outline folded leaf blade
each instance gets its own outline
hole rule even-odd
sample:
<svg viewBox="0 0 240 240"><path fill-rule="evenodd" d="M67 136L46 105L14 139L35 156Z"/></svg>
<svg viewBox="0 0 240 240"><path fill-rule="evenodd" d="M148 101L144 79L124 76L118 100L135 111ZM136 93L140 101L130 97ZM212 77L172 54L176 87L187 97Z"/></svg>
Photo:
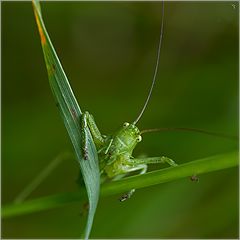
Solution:
<svg viewBox="0 0 240 240"><path fill-rule="evenodd" d="M90 233L98 201L100 188L100 177L97 154L94 143L88 130L87 143L89 159L84 161L82 154L81 138L80 117L82 113L66 76L56 53L49 37L42 18L39 1L33 0L33 8L39 32L46 65L48 74L49 82L58 108L63 119L75 151L77 158L79 162L81 171L85 184L89 201L89 208L88 219L85 231L85 238L88 238Z"/></svg>

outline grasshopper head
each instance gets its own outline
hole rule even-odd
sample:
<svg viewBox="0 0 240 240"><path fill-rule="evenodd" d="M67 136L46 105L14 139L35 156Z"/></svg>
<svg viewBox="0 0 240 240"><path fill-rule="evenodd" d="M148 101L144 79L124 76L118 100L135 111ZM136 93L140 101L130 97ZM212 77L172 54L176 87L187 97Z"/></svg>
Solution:
<svg viewBox="0 0 240 240"><path fill-rule="evenodd" d="M128 134L130 138L132 138L136 140L136 142L140 142L142 139L141 134L140 136L140 131L136 126L135 124L131 124L127 122L124 123L122 128L124 133Z"/></svg>
<svg viewBox="0 0 240 240"><path fill-rule="evenodd" d="M136 124L132 124L125 122L121 128L119 130L115 136L116 144L117 146L118 144L118 150L119 148L120 152L127 152L131 153L135 147L137 143L141 141L142 139L139 129L134 125Z"/></svg>

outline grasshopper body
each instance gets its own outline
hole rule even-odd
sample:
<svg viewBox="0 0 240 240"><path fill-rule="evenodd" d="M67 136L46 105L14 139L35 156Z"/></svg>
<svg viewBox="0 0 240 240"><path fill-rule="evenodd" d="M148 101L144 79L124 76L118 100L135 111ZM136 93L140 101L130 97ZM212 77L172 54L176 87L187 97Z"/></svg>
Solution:
<svg viewBox="0 0 240 240"><path fill-rule="evenodd" d="M132 172L138 171L142 174L146 173L147 169L147 164L163 163L167 163L173 166L177 165L174 161L166 157L135 158L131 155L138 142L142 141L141 133L136 124L139 120L144 112L150 99L155 82L158 70L161 49L163 33L164 11L164 2L162 2L162 17L157 54L157 58L152 83L150 89L143 107L140 113L136 119L133 123L124 123L115 134L108 136L101 135L95 122L93 117L87 112L83 113L81 119L82 143L82 149L83 157L86 161L88 159L87 140L87 126L91 133L94 142L98 152L98 154L100 169L103 181L107 178L109 178L113 180L117 180ZM121 197L119 201L123 201L127 199L132 195L135 190L133 189Z"/></svg>
<svg viewBox="0 0 240 240"><path fill-rule="evenodd" d="M121 127L113 134L109 136L101 135L95 122L93 116L86 112L84 112L81 119L83 141L82 145L83 147L82 149L85 160L87 160L86 135L86 126L88 126L92 136L98 152L99 161L101 174L103 180L107 179L117 180L132 172L138 171L142 174L146 173L147 169L147 164L167 163L171 166L176 166L177 164L172 160L168 158L163 156L159 157L139 158L134 158L132 155L133 151L136 146L142 139L140 131L134 123L129 123L125 122L122 127ZM135 190L133 189L128 193L121 197L120 201L123 201L129 198Z"/></svg>

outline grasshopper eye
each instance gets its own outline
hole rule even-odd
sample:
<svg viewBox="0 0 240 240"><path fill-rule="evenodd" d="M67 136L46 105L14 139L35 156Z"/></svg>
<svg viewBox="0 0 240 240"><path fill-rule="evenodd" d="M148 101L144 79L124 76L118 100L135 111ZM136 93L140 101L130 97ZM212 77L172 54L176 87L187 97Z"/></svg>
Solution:
<svg viewBox="0 0 240 240"><path fill-rule="evenodd" d="M126 121L123 125L124 127L128 127L129 125L128 121L127 123Z"/></svg>
<svg viewBox="0 0 240 240"><path fill-rule="evenodd" d="M142 138L141 135L138 135L136 139L138 141L136 142L141 142Z"/></svg>

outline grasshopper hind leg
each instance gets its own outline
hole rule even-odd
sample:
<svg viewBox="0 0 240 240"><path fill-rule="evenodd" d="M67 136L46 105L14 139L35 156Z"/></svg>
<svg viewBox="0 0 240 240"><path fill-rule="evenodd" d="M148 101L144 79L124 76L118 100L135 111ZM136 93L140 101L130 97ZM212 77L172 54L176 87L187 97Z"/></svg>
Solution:
<svg viewBox="0 0 240 240"><path fill-rule="evenodd" d="M86 133L87 125L87 112L86 112L81 115L81 128L82 142L81 147L82 145L82 152L84 160L87 160L88 158L87 140L87 131Z"/></svg>
<svg viewBox="0 0 240 240"><path fill-rule="evenodd" d="M126 169L126 173L132 172L134 171L141 170L140 174L142 174L146 173L147 169L147 164L153 164L166 163L173 167L177 166L178 164L174 162L175 161L165 156L161 156L159 157L140 158L135 158L131 161L134 163L134 166L130 168ZM119 201L121 202L125 201L131 197L135 191L135 189L133 189L131 190L120 197Z"/></svg>

